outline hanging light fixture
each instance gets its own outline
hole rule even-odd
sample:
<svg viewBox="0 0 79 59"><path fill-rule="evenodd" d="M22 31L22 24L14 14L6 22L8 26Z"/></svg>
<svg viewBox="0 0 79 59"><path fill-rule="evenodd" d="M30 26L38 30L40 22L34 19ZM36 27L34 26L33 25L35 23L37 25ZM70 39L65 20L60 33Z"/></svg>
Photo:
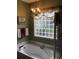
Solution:
<svg viewBox="0 0 79 59"><path fill-rule="evenodd" d="M35 6L34 4L35 8L31 8L31 11L35 14L39 14L41 11L39 7L38 6L38 2L37 0Z"/></svg>

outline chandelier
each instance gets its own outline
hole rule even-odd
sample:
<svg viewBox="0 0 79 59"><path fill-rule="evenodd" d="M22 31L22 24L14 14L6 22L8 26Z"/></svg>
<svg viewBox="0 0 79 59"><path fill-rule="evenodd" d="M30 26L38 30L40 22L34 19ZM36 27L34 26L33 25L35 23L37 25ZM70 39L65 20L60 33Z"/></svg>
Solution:
<svg viewBox="0 0 79 59"><path fill-rule="evenodd" d="M39 7L38 6L38 2L40 1L36 1L36 3L34 5L35 8L31 8L31 11L35 14L39 14L41 11Z"/></svg>
<svg viewBox="0 0 79 59"><path fill-rule="evenodd" d="M41 12L40 8L33 8L30 10L34 13L40 13Z"/></svg>

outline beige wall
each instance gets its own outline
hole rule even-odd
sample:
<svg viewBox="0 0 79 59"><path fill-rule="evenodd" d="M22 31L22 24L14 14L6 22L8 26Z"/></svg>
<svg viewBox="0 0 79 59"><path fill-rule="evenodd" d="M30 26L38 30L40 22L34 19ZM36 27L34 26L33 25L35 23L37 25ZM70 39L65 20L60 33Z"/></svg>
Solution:
<svg viewBox="0 0 79 59"><path fill-rule="evenodd" d="M25 26L27 27L28 25L28 21L30 17L29 18L30 13L30 9L29 11L30 7L29 4L26 3L20 0L17 0L17 16L24 16L26 19L26 21L24 25Z"/></svg>

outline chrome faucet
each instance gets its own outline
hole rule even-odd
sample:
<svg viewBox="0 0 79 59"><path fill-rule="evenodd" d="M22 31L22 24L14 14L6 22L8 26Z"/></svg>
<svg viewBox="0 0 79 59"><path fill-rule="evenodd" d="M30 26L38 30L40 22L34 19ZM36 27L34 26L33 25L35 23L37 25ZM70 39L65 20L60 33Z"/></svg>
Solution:
<svg viewBox="0 0 79 59"><path fill-rule="evenodd" d="M21 45L20 47L19 45L19 52L20 50L20 49L25 45Z"/></svg>

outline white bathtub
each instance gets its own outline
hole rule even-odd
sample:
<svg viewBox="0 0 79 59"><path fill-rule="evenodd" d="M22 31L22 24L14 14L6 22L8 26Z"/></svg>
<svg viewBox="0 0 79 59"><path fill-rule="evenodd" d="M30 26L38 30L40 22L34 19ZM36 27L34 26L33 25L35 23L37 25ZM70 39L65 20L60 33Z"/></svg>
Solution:
<svg viewBox="0 0 79 59"><path fill-rule="evenodd" d="M32 44L26 44L28 43L24 44L23 48L22 46L20 50L17 50L20 52L24 54L33 58L34 59L53 59L53 50L48 48L45 48L41 49L40 46L39 46Z"/></svg>

